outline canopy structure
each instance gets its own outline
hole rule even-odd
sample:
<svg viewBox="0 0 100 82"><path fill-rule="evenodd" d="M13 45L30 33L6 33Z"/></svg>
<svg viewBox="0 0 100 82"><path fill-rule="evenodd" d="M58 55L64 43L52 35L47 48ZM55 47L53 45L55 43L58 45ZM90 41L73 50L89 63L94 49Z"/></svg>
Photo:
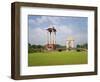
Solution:
<svg viewBox="0 0 100 82"><path fill-rule="evenodd" d="M47 32L47 40L46 49L49 50L55 50L56 48L56 32L57 32L54 26L49 27L47 30L46 28Z"/></svg>

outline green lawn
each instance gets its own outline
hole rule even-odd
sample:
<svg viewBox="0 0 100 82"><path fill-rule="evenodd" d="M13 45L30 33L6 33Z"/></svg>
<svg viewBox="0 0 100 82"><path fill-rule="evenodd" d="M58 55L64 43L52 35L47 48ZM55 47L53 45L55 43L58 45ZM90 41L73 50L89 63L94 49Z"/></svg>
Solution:
<svg viewBox="0 0 100 82"><path fill-rule="evenodd" d="M86 51L79 52L75 51L64 51L60 52L56 51L51 51L53 52L43 52L29 53L28 56L28 66L43 66L47 65L45 66L50 65L61 65L76 64L86 64L87 62L87 56L88 58L87 53Z"/></svg>

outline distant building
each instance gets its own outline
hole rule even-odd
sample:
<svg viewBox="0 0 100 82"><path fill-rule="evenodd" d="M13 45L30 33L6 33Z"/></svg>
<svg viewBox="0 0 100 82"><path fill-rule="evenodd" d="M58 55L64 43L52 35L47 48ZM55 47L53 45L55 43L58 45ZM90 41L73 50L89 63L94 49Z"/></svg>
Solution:
<svg viewBox="0 0 100 82"><path fill-rule="evenodd" d="M71 36L67 38L66 43L66 50L72 50L74 47L74 41L73 36L72 38Z"/></svg>

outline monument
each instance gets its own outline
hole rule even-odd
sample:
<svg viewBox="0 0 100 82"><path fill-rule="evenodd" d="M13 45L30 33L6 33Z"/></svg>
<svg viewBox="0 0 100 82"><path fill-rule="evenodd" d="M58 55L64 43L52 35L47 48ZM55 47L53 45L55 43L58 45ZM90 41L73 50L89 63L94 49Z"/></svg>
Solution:
<svg viewBox="0 0 100 82"><path fill-rule="evenodd" d="M73 37L68 37L66 41L66 50L72 50L74 47L74 41Z"/></svg>
<svg viewBox="0 0 100 82"><path fill-rule="evenodd" d="M47 34L47 41L46 46L45 46L47 50L55 50L56 48L56 30L54 26L49 27L47 30L46 28Z"/></svg>

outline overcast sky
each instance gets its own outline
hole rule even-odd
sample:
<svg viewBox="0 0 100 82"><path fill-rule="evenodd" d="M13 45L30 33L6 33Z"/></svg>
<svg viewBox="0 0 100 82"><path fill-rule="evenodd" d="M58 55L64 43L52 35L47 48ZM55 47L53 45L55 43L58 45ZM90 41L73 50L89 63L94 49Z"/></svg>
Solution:
<svg viewBox="0 0 100 82"><path fill-rule="evenodd" d="M43 16L29 15L28 18L28 28L29 26L28 35L28 43L33 44L41 45L45 45L46 43L47 35L46 37L47 32L46 34L46 29L51 25L53 25L56 29L57 30L56 35L56 43L61 45L65 45L66 41L70 36L74 38L75 42L75 45L80 44L87 43L87 39L88 25L87 26L88 22L88 18L86 17L74 17L64 16L66 17L62 16Z"/></svg>

